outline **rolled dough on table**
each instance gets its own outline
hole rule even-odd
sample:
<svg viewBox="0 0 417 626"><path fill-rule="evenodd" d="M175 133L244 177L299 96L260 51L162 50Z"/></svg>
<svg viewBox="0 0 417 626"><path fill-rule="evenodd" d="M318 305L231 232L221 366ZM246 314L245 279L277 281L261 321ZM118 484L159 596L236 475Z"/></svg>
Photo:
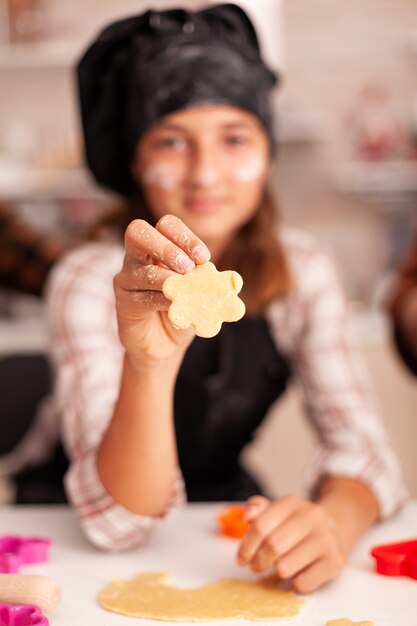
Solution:
<svg viewBox="0 0 417 626"><path fill-rule="evenodd" d="M99 593L99 601L102 607L110 611L138 618L168 621L194 622L238 619L271 621L295 617L303 604L292 591L280 589L276 576L261 579L255 582L231 578L217 581L198 588L184 589L167 584L171 574L161 573L143 573L129 580L114 580Z"/></svg>

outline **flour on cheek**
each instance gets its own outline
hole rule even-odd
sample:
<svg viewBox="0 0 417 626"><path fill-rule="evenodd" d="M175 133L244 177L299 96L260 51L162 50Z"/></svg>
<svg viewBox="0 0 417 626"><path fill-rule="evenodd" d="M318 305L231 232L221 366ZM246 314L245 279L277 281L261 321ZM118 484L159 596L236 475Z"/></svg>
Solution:
<svg viewBox="0 0 417 626"><path fill-rule="evenodd" d="M174 190L178 184L178 176L173 166L169 164L160 163L158 164L150 166L143 171L141 179L142 183L145 187L148 186L158 187L164 190L169 191Z"/></svg>
<svg viewBox="0 0 417 626"><path fill-rule="evenodd" d="M241 182L251 182L257 180L265 173L267 165L265 157L258 155L254 155L249 157L244 161L238 164L233 164L230 169L230 172L235 179Z"/></svg>

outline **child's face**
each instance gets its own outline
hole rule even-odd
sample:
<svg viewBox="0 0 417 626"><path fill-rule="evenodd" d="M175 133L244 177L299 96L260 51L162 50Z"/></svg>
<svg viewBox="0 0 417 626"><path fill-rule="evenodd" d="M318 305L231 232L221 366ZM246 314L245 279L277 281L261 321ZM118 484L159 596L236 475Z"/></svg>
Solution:
<svg viewBox="0 0 417 626"><path fill-rule="evenodd" d="M270 163L268 138L261 124L256 117L247 112L233 106L213 105L183 110L165 117L147 132L138 144L132 170L135 177L142 187L149 206L156 219L168 213L178 216L209 246L230 240L240 226L248 221L256 211L263 194Z"/></svg>

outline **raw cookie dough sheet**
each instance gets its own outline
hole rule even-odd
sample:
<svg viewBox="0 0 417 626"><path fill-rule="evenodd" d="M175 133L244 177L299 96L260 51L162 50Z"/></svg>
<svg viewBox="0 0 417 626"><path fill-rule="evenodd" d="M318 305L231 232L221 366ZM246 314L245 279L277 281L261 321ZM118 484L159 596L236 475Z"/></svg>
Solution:
<svg viewBox="0 0 417 626"><path fill-rule="evenodd" d="M177 622L188 622L215 621L221 623L226 620L241 619L260 621L274 621L296 617L304 603L291 591L279 589L276 577L271 577L260 579L254 582L234 578L224 579L195 588L187 589L177 587L169 574L159 573L143 573L129 580L114 580L100 592L99 599L101 605L108 610L137 618Z"/></svg>

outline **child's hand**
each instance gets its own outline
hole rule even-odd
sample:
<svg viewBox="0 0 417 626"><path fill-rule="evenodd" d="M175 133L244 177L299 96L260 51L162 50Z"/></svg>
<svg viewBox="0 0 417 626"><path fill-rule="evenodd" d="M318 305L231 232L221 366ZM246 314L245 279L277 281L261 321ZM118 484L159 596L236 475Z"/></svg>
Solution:
<svg viewBox="0 0 417 626"><path fill-rule="evenodd" d="M247 501L246 517L251 523L251 527L241 542L238 552L238 563L243 566L248 565L256 572L262 572L271 566L280 578L291 580L296 591L303 593L310 592L336 577L341 571L347 558L342 549L337 527L333 519L320 504L292 496L287 496L273 502L259 496L255 496Z"/></svg>
<svg viewBox="0 0 417 626"><path fill-rule="evenodd" d="M171 303L162 293L162 286L166 278L174 273L183 273L210 259L210 251L184 224L179 218L167 214L153 227L143 220L134 220L128 227L125 234L125 256L122 270L115 276L114 283L119 335L131 361L139 367L151 367L182 354L194 336L191 330L175 330L169 321L166 313Z"/></svg>

